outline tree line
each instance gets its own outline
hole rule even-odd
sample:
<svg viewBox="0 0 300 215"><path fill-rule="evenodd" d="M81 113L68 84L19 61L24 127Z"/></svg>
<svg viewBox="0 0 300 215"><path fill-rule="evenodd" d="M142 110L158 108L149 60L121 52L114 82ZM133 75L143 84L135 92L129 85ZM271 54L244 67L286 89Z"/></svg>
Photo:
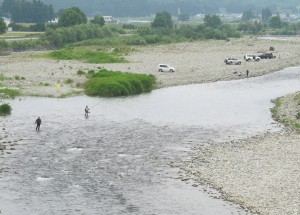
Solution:
<svg viewBox="0 0 300 215"><path fill-rule="evenodd" d="M14 22L33 23L39 23L46 22L50 20L54 19L55 15L54 14L54 10L52 5L48 5L44 3L39 0L34 0L31 2L26 1L22 0L4 0L0 9L0 15L3 16L11 18Z"/></svg>
<svg viewBox="0 0 300 215"><path fill-rule="evenodd" d="M257 0L246 1L234 0L192 0L119 0L79 0L45 0L43 1L54 6L55 11L57 11L74 6L78 7L84 11L87 16L102 15L111 15L117 17L135 17L148 16L152 14L156 14L158 12L167 11L173 16L177 15L178 7L179 7L182 13L192 16L200 13L205 14L214 14L218 13L220 8L224 8L229 13L241 13L244 11L251 9L256 12L260 12L262 8L269 8L273 11L277 12L281 10L286 11L298 12L297 7L299 4L299 0Z"/></svg>

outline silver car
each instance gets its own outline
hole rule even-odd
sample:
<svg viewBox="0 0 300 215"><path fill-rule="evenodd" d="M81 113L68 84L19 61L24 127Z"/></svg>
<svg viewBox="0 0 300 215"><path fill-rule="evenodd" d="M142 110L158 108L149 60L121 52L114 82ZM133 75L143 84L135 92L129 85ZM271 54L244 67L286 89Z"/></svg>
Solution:
<svg viewBox="0 0 300 215"><path fill-rule="evenodd" d="M175 72L175 68L170 66L167 64L160 64L157 66L157 70L160 72Z"/></svg>
<svg viewBox="0 0 300 215"><path fill-rule="evenodd" d="M242 61L235 58L228 58L224 60L225 63L229 65L241 65Z"/></svg>

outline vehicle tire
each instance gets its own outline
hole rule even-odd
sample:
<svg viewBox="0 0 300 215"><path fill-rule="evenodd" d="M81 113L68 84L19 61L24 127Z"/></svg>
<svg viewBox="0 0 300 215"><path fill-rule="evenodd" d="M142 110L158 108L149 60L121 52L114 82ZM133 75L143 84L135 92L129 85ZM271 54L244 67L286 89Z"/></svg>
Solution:
<svg viewBox="0 0 300 215"><path fill-rule="evenodd" d="M170 72L174 72L171 68Z"/></svg>
<svg viewBox="0 0 300 215"><path fill-rule="evenodd" d="M238 65L241 65L241 62L238 62Z"/></svg>
<svg viewBox="0 0 300 215"><path fill-rule="evenodd" d="M159 72L163 72L162 69L159 69Z"/></svg>

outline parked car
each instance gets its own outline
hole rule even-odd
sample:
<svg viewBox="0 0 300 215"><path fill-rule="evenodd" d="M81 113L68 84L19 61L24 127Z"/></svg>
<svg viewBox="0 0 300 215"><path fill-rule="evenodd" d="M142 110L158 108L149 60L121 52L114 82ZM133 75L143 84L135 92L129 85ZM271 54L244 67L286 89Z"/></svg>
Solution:
<svg viewBox="0 0 300 215"><path fill-rule="evenodd" d="M167 64L160 64L157 66L157 70L160 72L175 72L175 68L170 66Z"/></svg>
<svg viewBox="0 0 300 215"><path fill-rule="evenodd" d="M242 61L235 58L228 58L224 60L225 63L231 65L239 65L243 62Z"/></svg>
<svg viewBox="0 0 300 215"><path fill-rule="evenodd" d="M259 61L261 58L259 56L246 54L244 57L245 60L248 61L254 60L255 61Z"/></svg>
<svg viewBox="0 0 300 215"><path fill-rule="evenodd" d="M271 59L277 57L272 53L264 53L258 56L262 59Z"/></svg>

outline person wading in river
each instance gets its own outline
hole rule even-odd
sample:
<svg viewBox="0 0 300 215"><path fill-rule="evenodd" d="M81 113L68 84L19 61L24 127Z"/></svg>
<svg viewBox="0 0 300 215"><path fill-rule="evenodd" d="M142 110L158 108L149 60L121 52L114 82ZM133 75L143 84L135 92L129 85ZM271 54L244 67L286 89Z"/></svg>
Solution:
<svg viewBox="0 0 300 215"><path fill-rule="evenodd" d="M86 106L85 109L85 116L88 116L89 112L90 114L88 106Z"/></svg>
<svg viewBox="0 0 300 215"><path fill-rule="evenodd" d="M40 126L42 122L40 118L41 117L38 117L35 122L36 125L37 123L36 130L39 130L40 128Z"/></svg>
<svg viewBox="0 0 300 215"><path fill-rule="evenodd" d="M249 70L247 68L246 73L246 77L249 77Z"/></svg>

